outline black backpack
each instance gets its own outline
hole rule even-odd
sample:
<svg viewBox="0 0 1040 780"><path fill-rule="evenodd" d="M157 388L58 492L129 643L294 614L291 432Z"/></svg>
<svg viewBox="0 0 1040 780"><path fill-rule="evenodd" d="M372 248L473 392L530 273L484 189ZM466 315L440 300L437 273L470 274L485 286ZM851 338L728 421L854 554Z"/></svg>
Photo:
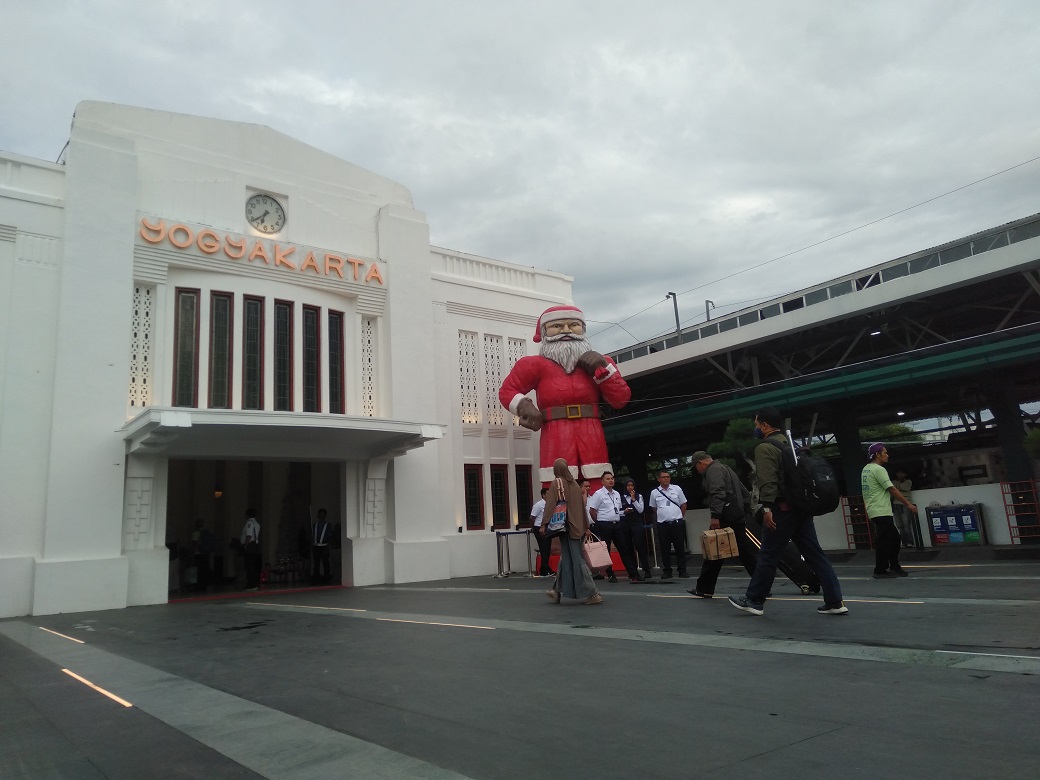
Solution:
<svg viewBox="0 0 1040 780"><path fill-rule="evenodd" d="M825 515L836 510L840 502L839 486L835 473L825 459L804 454L796 460L794 451L790 445L785 446L773 439L766 439L766 441L781 450L781 472L780 487L782 496L796 511L813 516Z"/></svg>

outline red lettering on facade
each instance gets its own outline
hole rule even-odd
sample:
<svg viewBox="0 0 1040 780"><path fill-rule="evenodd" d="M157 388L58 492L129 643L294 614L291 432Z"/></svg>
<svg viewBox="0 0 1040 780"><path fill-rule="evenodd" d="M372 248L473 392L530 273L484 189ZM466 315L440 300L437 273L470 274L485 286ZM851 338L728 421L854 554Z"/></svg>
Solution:
<svg viewBox="0 0 1040 780"><path fill-rule="evenodd" d="M316 274L321 275L321 270L316 262L313 252L308 252L303 262L300 267L301 272L310 268L312 268Z"/></svg>
<svg viewBox="0 0 1040 780"><path fill-rule="evenodd" d="M353 258L348 258L346 259L353 267L353 278L356 282L359 278L359 269L364 266L364 262Z"/></svg>
<svg viewBox="0 0 1040 780"><path fill-rule="evenodd" d="M146 241L153 244L161 242L166 234L165 222L161 220L155 225L149 222L146 218L142 217L141 222L141 229L138 234Z"/></svg>
<svg viewBox="0 0 1040 780"><path fill-rule="evenodd" d="M171 226L168 232L167 237L170 243L174 246L181 249L186 248L194 243L194 236L191 230L185 225L177 223ZM183 232L184 238L179 240L175 237L178 231Z"/></svg>
<svg viewBox="0 0 1040 780"><path fill-rule="evenodd" d="M292 246L283 248L281 245L275 244L275 266L284 265L296 271L296 265L287 259L289 255L293 254L296 250L296 247Z"/></svg>
<svg viewBox="0 0 1040 780"><path fill-rule="evenodd" d="M216 232L207 228L198 232L196 239L196 243L199 249L207 254L213 254L220 250L220 239Z"/></svg>
<svg viewBox="0 0 1040 780"><path fill-rule="evenodd" d="M364 281L367 283L374 279L378 281L379 284L385 284L377 264L374 261L369 268Z"/></svg>
<svg viewBox="0 0 1040 780"><path fill-rule="evenodd" d="M224 249L224 253L231 259L236 260L241 259L245 256L246 242L244 238L237 241L226 234L224 240L225 244ZM238 250L236 255L230 251L231 248Z"/></svg>
<svg viewBox="0 0 1040 780"><path fill-rule="evenodd" d="M270 264L270 260L268 256L267 251L263 244L258 240L257 240L247 259L251 261L260 256L266 264Z"/></svg>
<svg viewBox="0 0 1040 780"><path fill-rule="evenodd" d="M343 279L343 267L344 259L331 253L326 253L324 258L325 266L325 275L328 276L330 271L334 271L338 275L340 279Z"/></svg>

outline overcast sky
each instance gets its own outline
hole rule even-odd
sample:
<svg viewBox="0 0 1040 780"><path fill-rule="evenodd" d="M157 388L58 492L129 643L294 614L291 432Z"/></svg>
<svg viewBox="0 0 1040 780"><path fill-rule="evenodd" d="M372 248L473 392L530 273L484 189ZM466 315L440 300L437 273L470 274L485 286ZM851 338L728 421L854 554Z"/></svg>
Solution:
<svg viewBox="0 0 1040 780"><path fill-rule="evenodd" d="M1040 3L1024 2L840 2L836 0L582 2L513 0L230 1L210 0L3 0L4 45L0 48L0 150L54 161L65 143L76 103L92 99L266 125L408 186L440 246L573 275L575 302L587 312L594 346L606 352L675 328L669 291L676 291L683 325L703 320L707 298L723 313L1040 211L1040 159L1040 119ZM925 205L745 273L732 275L934 198Z"/></svg>

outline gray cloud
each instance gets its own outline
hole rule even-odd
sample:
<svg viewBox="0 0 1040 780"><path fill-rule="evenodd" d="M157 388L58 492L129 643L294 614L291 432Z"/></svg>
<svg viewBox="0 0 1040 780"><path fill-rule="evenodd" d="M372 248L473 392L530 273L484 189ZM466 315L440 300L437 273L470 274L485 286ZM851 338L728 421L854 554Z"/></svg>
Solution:
<svg viewBox="0 0 1040 780"><path fill-rule="evenodd" d="M628 331L596 325L594 343L606 351L675 327L667 290L677 291L683 321L702 319L706 298L721 310L800 288L1037 211L1038 163L1033 163L828 243L724 281L711 282L883 217L1040 155L1040 107L1034 97L1038 74L1032 2L959 3L699 2L664 0L639 5L619 2L296 2L15 2L5 5L5 26L12 31L0 53L0 149L54 160L64 143L75 103L95 99L267 125L407 185L430 220L433 241L440 245L567 273L575 277L574 296L593 321L623 321Z"/></svg>

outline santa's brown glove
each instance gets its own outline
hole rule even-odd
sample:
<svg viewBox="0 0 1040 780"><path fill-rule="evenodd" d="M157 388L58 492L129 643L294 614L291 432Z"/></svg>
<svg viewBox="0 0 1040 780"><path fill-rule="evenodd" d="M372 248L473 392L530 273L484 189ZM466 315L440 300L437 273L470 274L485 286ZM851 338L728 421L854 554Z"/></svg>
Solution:
<svg viewBox="0 0 1040 780"><path fill-rule="evenodd" d="M538 431L542 427L544 420L544 415L538 408L530 398L522 398L517 407L517 413L519 420L521 426L533 431Z"/></svg>
<svg viewBox="0 0 1040 780"><path fill-rule="evenodd" d="M582 355L576 363L576 367L581 369L591 376L595 376L597 369L606 369L608 364L605 358L601 353L591 350L589 350Z"/></svg>

